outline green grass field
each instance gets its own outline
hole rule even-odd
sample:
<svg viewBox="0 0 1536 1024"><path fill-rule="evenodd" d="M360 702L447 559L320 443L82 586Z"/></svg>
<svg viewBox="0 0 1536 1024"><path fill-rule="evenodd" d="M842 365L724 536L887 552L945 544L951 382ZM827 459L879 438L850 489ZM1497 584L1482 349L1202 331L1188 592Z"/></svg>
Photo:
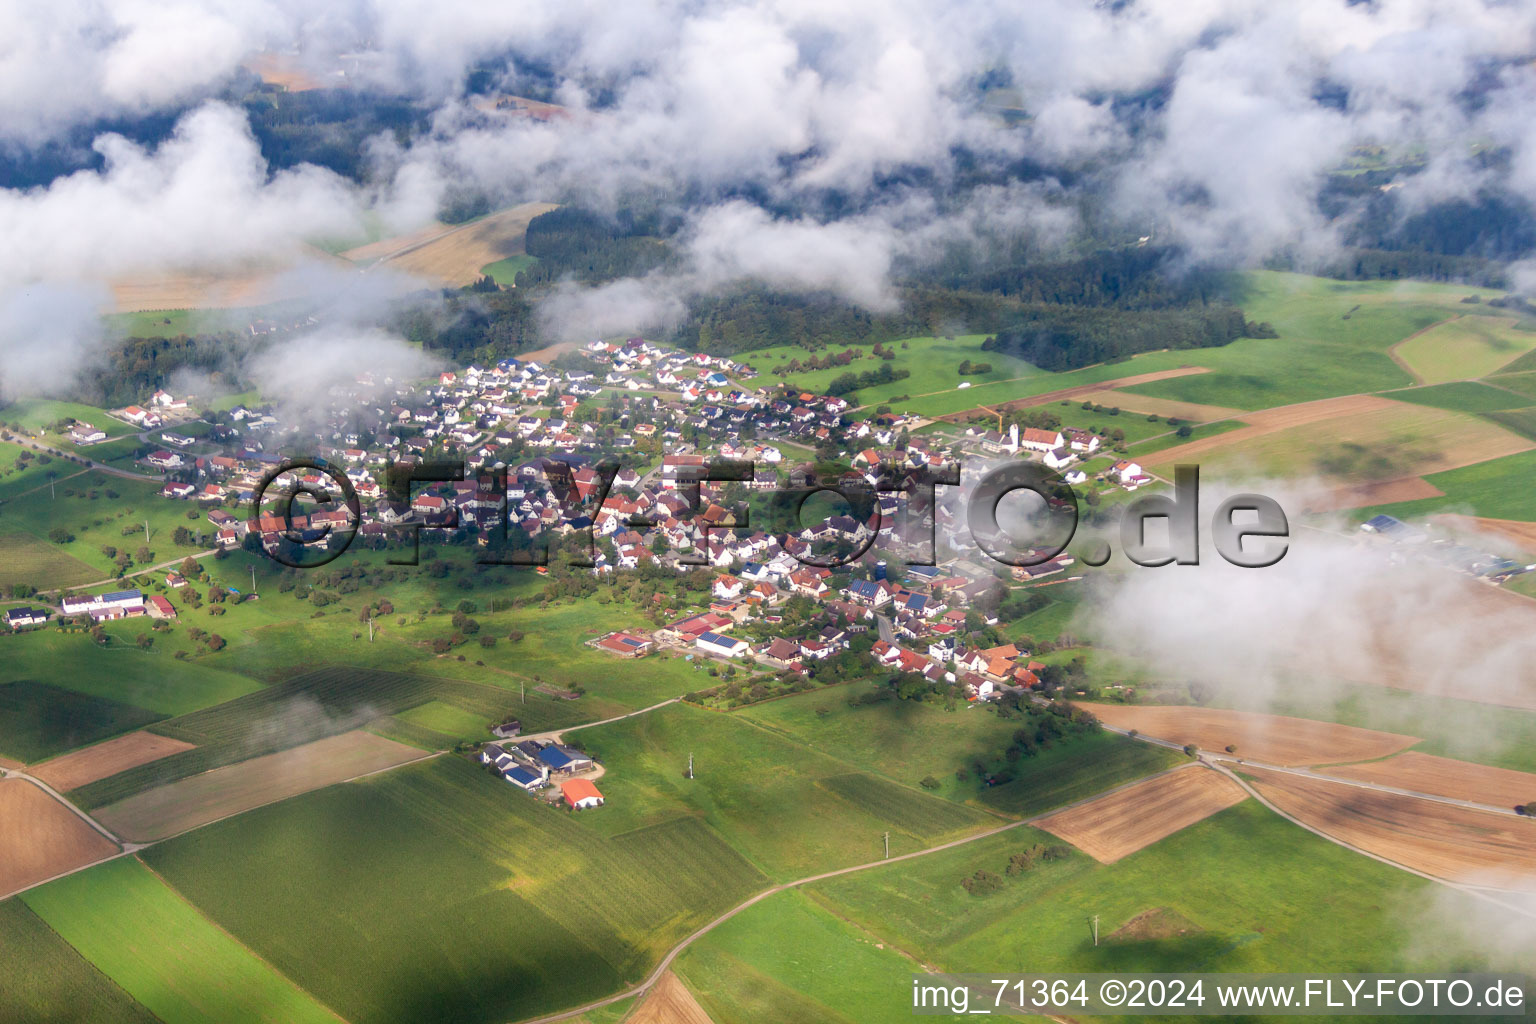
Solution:
<svg viewBox="0 0 1536 1024"><path fill-rule="evenodd" d="M1515 393L1501 386L1494 386L1478 381L1455 381L1448 383L1389 392L1384 396L1398 401L1469 413L1488 413L1530 407L1531 397Z"/></svg>
<svg viewBox="0 0 1536 1024"><path fill-rule="evenodd" d="M41 435L46 428L63 419L70 418L90 423L111 437L118 437L136 432L133 427L110 416L106 410L81 403L41 399L24 399L0 407L0 422L15 425L31 434ZM66 442L67 450L73 446Z"/></svg>
<svg viewBox="0 0 1536 1024"><path fill-rule="evenodd" d="M1437 511L1459 511L1486 517L1536 521L1536 492L1524 483L1536 469L1536 451L1520 453L1428 476L1424 479L1444 492L1444 496L1390 504L1355 511L1352 515L1362 520L1378 513L1386 513L1400 517L1420 516Z"/></svg>
<svg viewBox="0 0 1536 1024"><path fill-rule="evenodd" d="M27 762L33 762L155 722L163 716L123 703L77 693L37 681L23 680L0 683L0 753Z"/></svg>
<svg viewBox="0 0 1536 1024"><path fill-rule="evenodd" d="M1 639L0 682L28 678L53 680L55 685L85 695L127 703L161 715L179 715L236 698L261 688L259 681L227 671L189 664L156 650L145 652L120 639L105 647L98 646L85 634L43 629ZM126 624L108 624L108 634L115 636L134 628Z"/></svg>
<svg viewBox="0 0 1536 1024"><path fill-rule="evenodd" d="M465 759L444 758L295 798L197 831L147 851L148 862L216 922L353 1022L503 1022L595 999L639 978L661 953L704 922L765 884L763 877L697 818L679 817L655 826L606 837L585 826L586 818L606 815L609 807L576 815L551 809Z"/></svg>
<svg viewBox="0 0 1536 1024"><path fill-rule="evenodd" d="M1395 353L1429 385L1480 377L1494 372L1536 348L1536 333L1514 327L1514 319L1488 316L1462 316L1433 327L1401 343Z"/></svg>
<svg viewBox="0 0 1536 1024"><path fill-rule="evenodd" d="M515 278L518 273L533 266L539 262L536 257L520 254L488 264L480 269L481 274L490 276L496 283L505 287L515 287Z"/></svg>
<svg viewBox="0 0 1536 1024"><path fill-rule="evenodd" d="M677 971L716 1024L756 1024L767 1021L800 1021L821 1024L866 1024L913 1019L909 976L922 970L895 949L831 913L799 891L779 893L726 922L689 948L676 964ZM961 1018L943 1015L923 1019L952 1022Z"/></svg>
<svg viewBox="0 0 1536 1024"><path fill-rule="evenodd" d="M91 582L104 576L102 571L75 558L68 552L70 546L63 546L19 529L0 529L0 586L28 585L37 588L67 587Z"/></svg>
<svg viewBox="0 0 1536 1024"><path fill-rule="evenodd" d="M1076 801L1121 784L1168 768L1183 759L1178 753L1106 732L1047 749L1012 766L1016 776L1014 780L985 790L980 798L983 804L999 812L1016 816L1030 816Z"/></svg>
<svg viewBox="0 0 1536 1024"><path fill-rule="evenodd" d="M485 717L438 700L433 700L400 713L394 717L409 723L421 726L439 733L459 739L488 739L490 723Z"/></svg>
<svg viewBox="0 0 1536 1024"><path fill-rule="evenodd" d="M0 1021L64 1024L69 1021L109 1021L124 1024L157 1024L158 1019L76 952L19 899L0 902L0 962L3 966L4 984L0 986Z"/></svg>
<svg viewBox="0 0 1536 1024"><path fill-rule="evenodd" d="M865 773L858 753L825 746L815 748L748 724L728 715L680 705L575 734L582 747L616 768L600 784L609 800L604 814L590 818L593 827L611 835L673 819L680 814L697 815L770 877L780 880L879 858L882 833L891 831L891 853L910 852L997 822L992 816ZM685 778L689 751L695 755L695 779Z"/></svg>
<svg viewBox="0 0 1536 1024"><path fill-rule="evenodd" d="M116 984L167 1024L304 1024L335 1024L337 1017L211 923L134 858L122 858L28 892L22 897L28 907Z"/></svg>
<svg viewBox="0 0 1536 1024"><path fill-rule="evenodd" d="M980 869L1002 874L1011 854L1035 842L1060 842L1028 829L1014 830L918 860L815 884L811 894L880 938L945 969L1014 972L1236 971L1385 971L1418 968L1459 969L1487 961L1445 934L1430 943L1414 943L1411 922L1429 920L1432 904L1451 905L1449 914L1490 915L1468 897L1360 856L1294 826L1249 800L1111 864L1099 866L1081 854L1040 864L1018 876L1005 876L1001 891L980 898L962 889L959 881ZM1150 910L1191 926L1186 934L1116 935L1124 923ZM1091 921L1099 916L1101 944L1094 946Z"/></svg>

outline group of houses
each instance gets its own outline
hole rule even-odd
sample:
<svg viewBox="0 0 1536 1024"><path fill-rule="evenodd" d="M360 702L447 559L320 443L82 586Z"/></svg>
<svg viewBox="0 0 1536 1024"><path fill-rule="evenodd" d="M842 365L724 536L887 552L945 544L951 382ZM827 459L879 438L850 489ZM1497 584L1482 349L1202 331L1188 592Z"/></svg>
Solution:
<svg viewBox="0 0 1536 1024"><path fill-rule="evenodd" d="M558 742L542 742L531 739L516 741L509 739L504 742L490 742L482 745L479 756L481 763L492 767L509 783L531 794L558 785L561 799L572 809L579 810L601 805L605 798L590 778L580 777L593 771L596 766L591 757L578 749ZM497 730L498 734L515 736L516 730L503 726Z"/></svg>

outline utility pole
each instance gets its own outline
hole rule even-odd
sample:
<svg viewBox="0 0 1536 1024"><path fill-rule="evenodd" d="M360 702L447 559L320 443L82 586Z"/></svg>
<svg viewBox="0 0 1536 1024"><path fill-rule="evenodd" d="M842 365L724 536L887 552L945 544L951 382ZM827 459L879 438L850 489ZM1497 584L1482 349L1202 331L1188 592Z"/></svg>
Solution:
<svg viewBox="0 0 1536 1024"><path fill-rule="evenodd" d="M251 592L255 594L257 586L254 569L254 564L250 565L251 579ZM370 625L371 623L371 616L370 618Z"/></svg>
<svg viewBox="0 0 1536 1024"><path fill-rule="evenodd" d="M694 778L694 756L692 752L690 752L689 758L687 778L691 780Z"/></svg>
<svg viewBox="0 0 1536 1024"><path fill-rule="evenodd" d="M1099 915L1095 914L1093 918L1093 925L1094 945L1098 946Z"/></svg>
<svg viewBox="0 0 1536 1024"><path fill-rule="evenodd" d="M371 614L368 619L369 641L371 643L373 642L374 626L374 620Z"/></svg>
<svg viewBox="0 0 1536 1024"><path fill-rule="evenodd" d="M889 860L889 840L890 834L888 830L884 834L884 858Z"/></svg>
<svg viewBox="0 0 1536 1024"><path fill-rule="evenodd" d="M521 702L526 705L526 695L525 682L520 679L520 688Z"/></svg>
<svg viewBox="0 0 1536 1024"><path fill-rule="evenodd" d="M146 540L146 544L148 544L150 538L149 529L149 521L146 519L144 523L145 536Z"/></svg>

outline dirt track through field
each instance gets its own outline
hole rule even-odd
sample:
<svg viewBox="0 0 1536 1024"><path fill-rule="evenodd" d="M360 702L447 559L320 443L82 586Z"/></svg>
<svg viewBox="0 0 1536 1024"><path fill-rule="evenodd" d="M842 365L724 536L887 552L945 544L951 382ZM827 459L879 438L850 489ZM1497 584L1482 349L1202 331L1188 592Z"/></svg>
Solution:
<svg viewBox="0 0 1536 1024"><path fill-rule="evenodd" d="M667 971L643 1001L627 1019L626 1024L713 1024L711 1019L693 995L673 972Z"/></svg>
<svg viewBox="0 0 1536 1024"><path fill-rule="evenodd" d="M1373 483L1339 487L1311 501L1303 511L1310 512L1338 511L1384 504L1444 496L1441 490L1421 477L1415 476Z"/></svg>
<svg viewBox="0 0 1536 1024"><path fill-rule="evenodd" d="M1458 807L1412 797L1374 792L1341 784L1245 766L1235 769L1253 777L1258 791L1280 809L1308 825L1370 853L1437 877L1464 884L1484 885L1536 892L1536 820Z"/></svg>
<svg viewBox="0 0 1536 1024"><path fill-rule="evenodd" d="M1037 826L1069 842L1102 863L1112 863L1246 799L1242 789L1226 777L1203 767L1191 766L1140 782L1124 789L1041 820Z"/></svg>
<svg viewBox="0 0 1536 1024"><path fill-rule="evenodd" d="M155 761L183 750L193 749L194 745L180 740L139 731L81 750L55 758L29 770L29 774L39 779L62 793L134 767Z"/></svg>
<svg viewBox="0 0 1536 1024"><path fill-rule="evenodd" d="M1367 760L1398 752L1418 741L1413 737L1336 724L1254 712L1190 706L1117 705L1080 703L1110 727L1132 729L1148 736L1182 745L1192 743L1203 750L1222 751L1230 744L1235 755L1277 765L1292 766Z"/></svg>
<svg viewBox="0 0 1536 1024"><path fill-rule="evenodd" d="M1187 366L1172 369L1152 372L1061 389L1043 394L1000 403L995 403L934 417L935 420L957 423L965 422L982 412L991 414L1032 407L1070 399L1080 400L1089 394L1110 389L1209 372L1208 368L1199 366Z"/></svg>
<svg viewBox="0 0 1536 1024"><path fill-rule="evenodd" d="M376 771L428 756L427 752L361 731L354 731L224 767L144 791L95 811L94 818L121 837L140 842L158 840L245 811Z"/></svg>
<svg viewBox="0 0 1536 1024"><path fill-rule="evenodd" d="M118 847L41 788L24 779L2 779L0 783L0 897L115 854Z"/></svg>
<svg viewBox="0 0 1536 1024"><path fill-rule="evenodd" d="M1498 806L1512 807L1523 804L1536 805L1536 774L1492 767L1411 751L1384 760L1327 768L1325 774L1439 796Z"/></svg>

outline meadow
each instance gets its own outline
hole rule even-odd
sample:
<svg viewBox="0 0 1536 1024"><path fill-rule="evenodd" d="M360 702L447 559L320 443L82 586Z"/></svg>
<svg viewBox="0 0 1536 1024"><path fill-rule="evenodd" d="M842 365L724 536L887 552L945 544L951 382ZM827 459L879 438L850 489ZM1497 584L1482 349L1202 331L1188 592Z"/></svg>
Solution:
<svg viewBox="0 0 1536 1024"><path fill-rule="evenodd" d="M208 666L195 666L156 650L144 651L120 639L131 627L121 624L108 624L109 634L118 638L105 647L95 644L86 633L65 633L50 627L0 639L0 681L34 678L52 680L56 686L81 694L126 703L161 716L181 715L253 692L262 686L256 679Z"/></svg>
<svg viewBox="0 0 1536 1024"><path fill-rule="evenodd" d="M0 587L20 585L39 587L66 587L88 583L103 577L101 570L85 563L69 554L64 547L17 528L0 529Z"/></svg>
<svg viewBox="0 0 1536 1024"><path fill-rule="evenodd" d="M504 287L516 287L515 277L518 273L533 266L539 262L537 258L523 253L490 263L480 268L480 273L489 276L498 284Z"/></svg>
<svg viewBox="0 0 1536 1024"><path fill-rule="evenodd" d="M0 407L0 422L17 427L35 436L43 436L46 428L64 419L73 419L89 423L106 433L110 437L118 437L134 433L132 426L114 418L106 410L81 403L46 399L22 399ZM66 441L67 451L73 445Z"/></svg>
<svg viewBox="0 0 1536 1024"><path fill-rule="evenodd" d="M700 818L768 876L778 881L881 857L883 832L889 831L891 854L910 852L997 823L991 815L870 774L858 752L804 744L737 720L734 715L677 705L577 734L581 746L610 765L622 767L601 780L608 801L603 814L581 819L608 836L690 815ZM685 777L689 753L695 757L695 778Z"/></svg>
<svg viewBox="0 0 1536 1024"><path fill-rule="evenodd" d="M1456 511L1494 518L1536 521L1536 489L1527 484L1536 468L1536 451L1527 451L1443 472L1426 475L1425 479L1443 492L1443 496L1383 505L1355 511L1354 516L1362 520L1378 513L1387 513L1401 518L1426 515L1437 511Z"/></svg>
<svg viewBox="0 0 1536 1024"><path fill-rule="evenodd" d="M1536 332L1516 327L1514 318L1487 316L1459 316L1418 333L1398 344L1394 350L1395 354L1428 385L1480 377L1493 373L1536 348Z"/></svg>
<svg viewBox="0 0 1536 1024"><path fill-rule="evenodd" d="M1496 386L1482 381L1461 380L1447 383L1388 392L1383 396L1398 401L1469 413L1488 413L1529 407L1534 396L1519 394L1500 384Z"/></svg>
<svg viewBox="0 0 1536 1024"><path fill-rule="evenodd" d="M23 894L22 899L47 925L133 998L167 1024L336 1024L337 1017L198 913L135 858L120 858Z"/></svg>
<svg viewBox="0 0 1536 1024"><path fill-rule="evenodd" d="M587 818L604 816L608 808L576 814L549 808L465 759L441 758L263 808L154 847L144 855L180 892L241 941L353 1022L504 1021L554 1010L604 995L640 978L663 952L695 928L764 884L762 876L696 818L682 817L654 826L605 837L584 826Z"/></svg>
<svg viewBox="0 0 1536 1024"><path fill-rule="evenodd" d="M913 861L814 884L810 894L875 935L944 969L983 971L1384 971L1417 968L1463 969L1484 959L1447 934L1415 950L1403 934L1406 923L1426 919L1437 900L1450 914L1473 914L1473 899L1357 855L1294 826L1249 799L1110 865L1097 865L1078 852L1004 879L1000 891L979 897L961 887L961 880L981 869L1003 874L1011 854L1038 842L1058 842L1030 829L1014 830ZM1093 945L1092 919L1100 918L1100 945Z"/></svg>
<svg viewBox="0 0 1536 1024"><path fill-rule="evenodd" d="M716 1024L756 1024L763 1021L814 1021L820 1024L865 1024L882 1021L904 1021L912 1019L911 990L907 978L923 969L896 949L838 917L800 891L778 893L719 926L690 947L677 962L676 969ZM924 1020L954 1021L962 1018L939 1014Z"/></svg>
<svg viewBox="0 0 1536 1024"><path fill-rule="evenodd" d="M23 1022L108 1021L124 1024L157 1024L158 1018L106 977L42 921L21 899L0 902L0 963L4 963L5 983L0 989L0 1020Z"/></svg>
<svg viewBox="0 0 1536 1024"><path fill-rule="evenodd" d="M159 720L163 716L120 702L85 695L33 680L18 680L0 683L0 753L25 762L34 762L79 746L105 739Z"/></svg>

